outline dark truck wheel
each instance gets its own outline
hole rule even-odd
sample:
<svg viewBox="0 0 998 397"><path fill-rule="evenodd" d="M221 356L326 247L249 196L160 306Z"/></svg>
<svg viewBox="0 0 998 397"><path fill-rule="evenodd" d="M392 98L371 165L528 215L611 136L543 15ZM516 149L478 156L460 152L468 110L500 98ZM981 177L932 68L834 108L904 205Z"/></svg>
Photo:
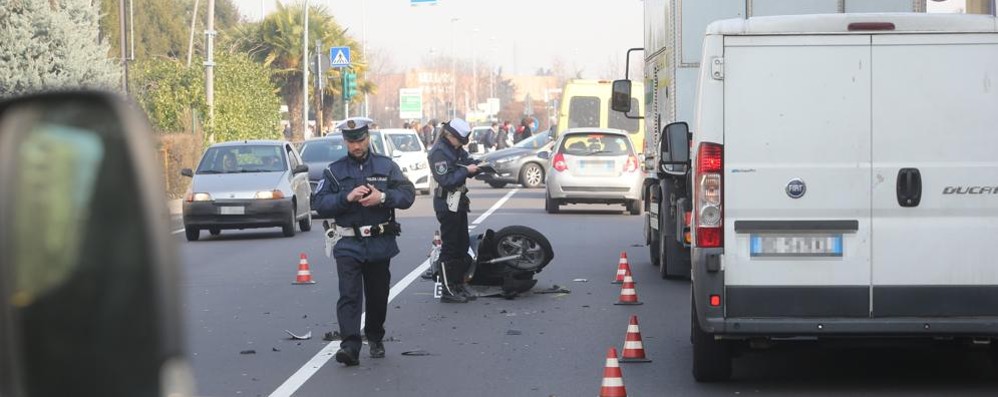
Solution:
<svg viewBox="0 0 998 397"><path fill-rule="evenodd" d="M691 331L693 346L693 374L696 382L716 382L730 379L732 372L732 361L729 341L715 339L713 335L702 330L699 324L695 300L691 299L691 308L692 312Z"/></svg>
<svg viewBox="0 0 998 397"><path fill-rule="evenodd" d="M641 200L632 200L627 202L626 208L630 215L641 215L643 208L643 204Z"/></svg>

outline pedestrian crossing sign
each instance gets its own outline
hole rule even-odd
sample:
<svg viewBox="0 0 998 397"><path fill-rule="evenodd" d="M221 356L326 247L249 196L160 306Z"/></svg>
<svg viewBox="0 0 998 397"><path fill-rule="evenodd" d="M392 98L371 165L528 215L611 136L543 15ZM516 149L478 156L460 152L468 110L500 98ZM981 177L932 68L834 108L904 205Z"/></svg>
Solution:
<svg viewBox="0 0 998 397"><path fill-rule="evenodd" d="M330 50L330 66L334 68L343 68L350 67L350 47L346 46L341 47L332 47Z"/></svg>

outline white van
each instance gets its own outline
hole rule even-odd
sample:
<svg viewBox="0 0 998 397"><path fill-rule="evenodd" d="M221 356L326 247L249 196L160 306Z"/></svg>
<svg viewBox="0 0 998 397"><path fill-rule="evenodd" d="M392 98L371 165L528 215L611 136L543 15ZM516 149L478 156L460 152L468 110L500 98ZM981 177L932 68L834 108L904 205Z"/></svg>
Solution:
<svg viewBox="0 0 998 397"><path fill-rule="evenodd" d="M699 382L728 379L733 349L764 346L775 340L868 337L954 338L987 348L997 357L998 331L998 31L995 17L933 14L836 14L724 20L710 24L705 37L692 144L693 238L693 375ZM686 135L682 124L669 125L669 137Z"/></svg>

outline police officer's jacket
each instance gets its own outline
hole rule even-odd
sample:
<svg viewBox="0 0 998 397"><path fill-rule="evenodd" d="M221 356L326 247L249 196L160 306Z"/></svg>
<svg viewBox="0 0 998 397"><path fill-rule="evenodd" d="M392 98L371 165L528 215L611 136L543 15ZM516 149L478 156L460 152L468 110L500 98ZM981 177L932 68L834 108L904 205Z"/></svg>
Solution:
<svg viewBox="0 0 998 397"><path fill-rule="evenodd" d="M358 227L382 224L391 220L394 208L405 209L410 207L416 198L413 184L403 175L397 164L388 157L369 152L365 160L359 161L348 155L330 164L314 196L312 206L320 216L334 218L337 225L343 227ZM344 237L337 242L333 250L333 257L351 257L361 261L372 261L388 259L400 253L394 235L386 234L373 237ZM370 184L387 195L385 204L365 207L358 202L347 202L347 196L354 188L366 184Z"/></svg>
<svg viewBox="0 0 998 397"><path fill-rule="evenodd" d="M428 159L434 179L437 183L439 189L442 189L445 194L434 194L434 211L439 212L447 211L446 192L460 190L464 187L469 174L468 170L460 165L479 164L478 160L471 159L469 153L461 147L456 148L448 142L445 137L437 140L428 153ZM469 201L464 194L460 204L459 211L469 211Z"/></svg>

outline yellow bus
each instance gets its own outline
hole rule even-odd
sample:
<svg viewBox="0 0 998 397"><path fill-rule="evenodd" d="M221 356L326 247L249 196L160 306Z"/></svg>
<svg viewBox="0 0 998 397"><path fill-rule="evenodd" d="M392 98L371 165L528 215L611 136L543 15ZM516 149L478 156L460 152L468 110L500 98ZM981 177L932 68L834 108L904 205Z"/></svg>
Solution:
<svg viewBox="0 0 998 397"><path fill-rule="evenodd" d="M611 89L612 81L608 80L588 80L576 79L568 82L562 90L562 99L559 105L557 132L561 132L571 128L588 127L621 129L627 131L637 153L644 153L645 131L645 120L626 117L623 113L614 111L610 108ZM639 82L634 82L632 87L631 112L628 116L635 117L644 116L644 100L636 95L642 95L644 91L643 84Z"/></svg>

